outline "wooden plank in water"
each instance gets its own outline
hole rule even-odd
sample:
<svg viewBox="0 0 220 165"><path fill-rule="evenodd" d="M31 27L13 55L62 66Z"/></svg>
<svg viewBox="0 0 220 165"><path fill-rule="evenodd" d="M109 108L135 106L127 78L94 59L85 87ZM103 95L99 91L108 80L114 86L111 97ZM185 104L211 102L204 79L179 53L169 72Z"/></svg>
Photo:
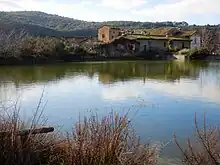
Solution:
<svg viewBox="0 0 220 165"><path fill-rule="evenodd" d="M32 129L22 130L16 133L18 137L19 136L26 136L32 134L30 135L39 134L53 132L54 130L54 128L52 127L41 127L43 128ZM6 136L11 133L6 131L4 132L0 132L0 136Z"/></svg>

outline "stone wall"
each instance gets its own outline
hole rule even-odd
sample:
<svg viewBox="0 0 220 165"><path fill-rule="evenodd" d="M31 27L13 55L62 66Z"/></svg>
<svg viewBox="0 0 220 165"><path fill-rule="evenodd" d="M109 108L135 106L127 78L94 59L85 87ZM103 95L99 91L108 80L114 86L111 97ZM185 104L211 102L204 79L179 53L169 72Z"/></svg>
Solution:
<svg viewBox="0 0 220 165"><path fill-rule="evenodd" d="M180 41L174 40L173 43L173 48L179 50L183 49L184 48L188 48L189 50L190 46L190 41Z"/></svg>
<svg viewBox="0 0 220 165"><path fill-rule="evenodd" d="M106 43L110 41L111 40L112 40L120 35L120 31L122 31L118 28L111 28L108 26L105 26L101 27L98 31L98 40Z"/></svg>
<svg viewBox="0 0 220 165"><path fill-rule="evenodd" d="M105 55L110 56L134 56L136 52L139 52L139 45L136 41L126 40L121 39L123 40L118 39L120 40L116 40L113 42L105 45L104 52Z"/></svg>
<svg viewBox="0 0 220 165"><path fill-rule="evenodd" d="M105 26L101 27L98 31L98 40L104 42L108 42L109 40L109 29L111 29L107 26Z"/></svg>
<svg viewBox="0 0 220 165"><path fill-rule="evenodd" d="M164 50L164 51L168 50L168 47L167 40L137 40L140 44L140 52L145 51L147 51L151 49L157 49Z"/></svg>
<svg viewBox="0 0 220 165"><path fill-rule="evenodd" d="M113 29L109 29L109 40L111 40L119 36L120 34L120 29L116 29L112 28Z"/></svg>

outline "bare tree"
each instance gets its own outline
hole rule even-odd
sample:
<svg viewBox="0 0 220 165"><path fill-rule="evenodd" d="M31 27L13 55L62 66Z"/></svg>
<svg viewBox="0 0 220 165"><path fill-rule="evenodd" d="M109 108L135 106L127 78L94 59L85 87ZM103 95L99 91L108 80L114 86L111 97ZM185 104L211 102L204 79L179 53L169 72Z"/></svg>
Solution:
<svg viewBox="0 0 220 165"><path fill-rule="evenodd" d="M220 55L220 28L217 28L215 34L215 52Z"/></svg>
<svg viewBox="0 0 220 165"><path fill-rule="evenodd" d="M209 29L207 28L209 27L206 27L202 29L201 33L202 43L201 43L203 48L207 49L211 54L214 50L213 34L211 30Z"/></svg>
<svg viewBox="0 0 220 165"><path fill-rule="evenodd" d="M17 56L19 53L20 44L22 39L27 36L27 32L24 30L19 31L21 32L15 32L17 31L13 30L7 33L3 31L0 31L0 56L4 57L13 56Z"/></svg>
<svg viewBox="0 0 220 165"><path fill-rule="evenodd" d="M195 117L196 140L196 142L192 142L189 138L187 141L187 145L185 150L180 146L180 144L177 140L176 136L174 136L175 141L183 156L183 164L186 165L220 165L220 161L219 146L220 142L219 135L219 128L217 127L213 127L207 128L206 119L205 115L204 114L204 119L203 124L204 122L203 128L201 131L199 127L196 116Z"/></svg>

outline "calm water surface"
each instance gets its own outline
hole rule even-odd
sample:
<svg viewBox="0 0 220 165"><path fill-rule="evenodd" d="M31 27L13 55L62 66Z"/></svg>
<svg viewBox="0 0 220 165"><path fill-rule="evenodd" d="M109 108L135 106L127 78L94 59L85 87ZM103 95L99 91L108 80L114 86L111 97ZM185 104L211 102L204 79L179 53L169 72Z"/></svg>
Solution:
<svg viewBox="0 0 220 165"><path fill-rule="evenodd" d="M113 109L121 113L124 113L130 110L130 116L137 131L143 141L151 140L156 143L166 142L171 141L174 131L181 141L187 137L193 135L194 127L194 114L196 113L200 122L205 111L207 118L207 123L216 125L220 124L220 63L216 62L196 62L192 63L174 62L161 62L125 61L123 62L82 63L61 64L57 65L39 66L7 67L0 67L0 100L5 104L9 104L19 98L21 102L21 111L24 116L30 116L36 108L38 102L42 92L44 90L42 105L46 103L44 110L44 116L48 118L48 123L57 127L62 126L62 130L69 130L74 122L78 119L79 114L84 115L90 114L94 111L102 115L106 114ZM179 156L175 148L172 143L164 149L163 154L167 156Z"/></svg>

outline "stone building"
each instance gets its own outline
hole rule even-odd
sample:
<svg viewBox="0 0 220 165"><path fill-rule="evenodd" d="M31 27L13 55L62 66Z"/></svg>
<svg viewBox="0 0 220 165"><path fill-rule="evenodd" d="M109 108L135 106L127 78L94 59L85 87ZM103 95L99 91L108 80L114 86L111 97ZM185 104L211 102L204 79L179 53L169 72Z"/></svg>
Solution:
<svg viewBox="0 0 220 165"><path fill-rule="evenodd" d="M137 36L137 40L140 44L140 49L139 47L140 52L145 51L152 50L156 50L169 51L169 40L171 40L170 43L170 47L173 49L180 50L186 48L190 48L190 39L175 38L169 39L171 38L161 38L157 37L141 38L143 37L139 38Z"/></svg>
<svg viewBox="0 0 220 165"><path fill-rule="evenodd" d="M112 40L105 44L104 43L105 50L104 54L108 56L135 56L135 54L139 52L139 41L138 43L136 39L133 39L128 37L120 36Z"/></svg>
<svg viewBox="0 0 220 165"><path fill-rule="evenodd" d="M127 45L133 44L135 48L135 53L140 52L146 52L150 50L170 51L168 50L171 48L176 50L180 50L186 48L188 49L193 48L200 48L201 44L201 39L197 32L195 31L190 30L186 31L179 29L181 28L169 27L156 28L146 29L130 29L125 32L124 34L123 30L117 27L110 26L106 25L104 25L98 29L98 40L106 44L109 44L108 49L110 49L114 52L118 52L118 53L110 53L113 54L118 54L119 50L129 50L128 46ZM114 46L117 45L119 46Z"/></svg>
<svg viewBox="0 0 220 165"><path fill-rule="evenodd" d="M104 25L98 29L98 40L102 42L106 42L105 43L109 42L115 38L121 35L121 30L120 28L106 25Z"/></svg>
<svg viewBox="0 0 220 165"><path fill-rule="evenodd" d="M161 50L161 48L166 49L167 47L166 43L163 42L166 40L172 40L173 42L173 48L179 49L188 48L200 48L201 46L201 37L199 33L195 30L183 30L179 28L173 27L161 27L161 28L141 29L134 29L132 33L132 35L135 35L145 39L150 38L154 40L154 41L149 42L153 44L150 45L155 45L152 47L159 47Z"/></svg>

